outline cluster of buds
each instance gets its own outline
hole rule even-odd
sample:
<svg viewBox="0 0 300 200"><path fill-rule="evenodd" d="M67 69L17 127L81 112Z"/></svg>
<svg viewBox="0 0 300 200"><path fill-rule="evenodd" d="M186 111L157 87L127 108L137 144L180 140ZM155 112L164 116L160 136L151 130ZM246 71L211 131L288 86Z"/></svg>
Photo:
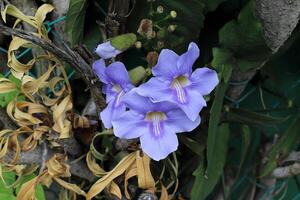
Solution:
<svg viewBox="0 0 300 200"><path fill-rule="evenodd" d="M170 19L171 20L177 18L177 13L175 10L171 10L168 14L165 9L162 5L158 5L154 11L150 11L149 17L150 16L152 17L148 19L142 19L138 28L137 32L142 38L134 44L137 49L140 49L142 46L147 49L154 49L158 50L164 48L165 46L166 40L164 40L168 37L168 33L172 33L176 30L177 26L176 24L172 24L168 23ZM150 3L154 2L154 0L148 0L149 4ZM151 45L149 48L149 44Z"/></svg>

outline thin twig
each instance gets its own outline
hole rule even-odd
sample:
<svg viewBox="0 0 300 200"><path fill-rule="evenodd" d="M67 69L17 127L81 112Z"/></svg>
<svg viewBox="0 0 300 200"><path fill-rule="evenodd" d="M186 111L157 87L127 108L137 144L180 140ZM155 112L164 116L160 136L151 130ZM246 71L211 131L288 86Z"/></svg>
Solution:
<svg viewBox="0 0 300 200"><path fill-rule="evenodd" d="M95 75L89 64L86 62L78 52L72 50L66 43L62 41L65 47L63 50L58 47L50 41L36 36L28 32L18 29L13 29L4 25L0 25L0 33L10 36L16 36L33 43L54 54L58 59L66 62L70 64L77 72L82 78L85 82L90 90L92 98L93 98L97 107L98 113L104 109L106 105L105 99L103 97L101 91L102 91L101 84Z"/></svg>

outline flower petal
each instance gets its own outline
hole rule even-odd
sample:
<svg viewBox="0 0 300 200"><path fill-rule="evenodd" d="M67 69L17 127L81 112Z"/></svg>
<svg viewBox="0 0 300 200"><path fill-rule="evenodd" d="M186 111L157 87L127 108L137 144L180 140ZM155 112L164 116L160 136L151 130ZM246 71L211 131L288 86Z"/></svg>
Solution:
<svg viewBox="0 0 300 200"><path fill-rule="evenodd" d="M148 133L144 134L140 137L141 147L144 152L150 157L154 160L158 161L165 158L171 153L177 150L178 144L178 140L176 134L172 131L174 130L164 128L164 130L163 134L158 137L157 137L153 135L148 131Z"/></svg>
<svg viewBox="0 0 300 200"><path fill-rule="evenodd" d="M202 108L206 106L206 102L203 97L199 92L195 90L190 89L188 90L187 91L188 96L188 100L186 103L182 104L178 104L179 108L180 107L190 120L195 121L199 116L199 114Z"/></svg>
<svg viewBox="0 0 300 200"><path fill-rule="evenodd" d="M100 114L100 119L101 119L103 123L105 128L112 128L112 120L118 117L123 114L126 110L126 106L124 104L120 104L117 106L115 106L115 101L110 101L107 106Z"/></svg>
<svg viewBox="0 0 300 200"><path fill-rule="evenodd" d="M109 80L105 73L106 67L105 63L103 59L99 59L94 62L92 66L93 70L101 81L102 82L106 84L110 81Z"/></svg>
<svg viewBox="0 0 300 200"><path fill-rule="evenodd" d="M114 57L116 57L119 53L120 55L121 51L112 46L110 41L103 43L98 45L95 51L100 57L104 59L108 59Z"/></svg>
<svg viewBox="0 0 300 200"><path fill-rule="evenodd" d="M197 59L199 57L200 51L196 43L192 42L189 45L187 52L181 55L178 60L177 65L178 69L182 75L185 74L191 74L192 72L192 68L194 63Z"/></svg>
<svg viewBox="0 0 300 200"><path fill-rule="evenodd" d="M206 95L210 93L216 86L219 82L217 73L213 70L203 67L205 68L199 68L195 70L192 74L191 79L191 83L192 81L191 87L195 89L201 93L202 95Z"/></svg>
<svg viewBox="0 0 300 200"><path fill-rule="evenodd" d="M147 96L143 96L138 93L139 88L133 88L129 93L125 94L122 100L128 107L129 108L137 112L145 115L147 113L153 111L163 112L167 112L174 109L178 108L178 107L175 103L164 101L160 102L156 102L155 99L150 98L148 98L152 96L145 97Z"/></svg>
<svg viewBox="0 0 300 200"><path fill-rule="evenodd" d="M140 95L153 98L154 102L166 101L170 101L172 97L172 90L170 86L170 81L164 81L158 78L154 78L156 77L152 78L145 83L139 86L136 91Z"/></svg>
<svg viewBox="0 0 300 200"><path fill-rule="evenodd" d="M177 62L179 58L179 57L175 52L168 49L163 49L160 54L158 60L157 64L152 70L153 75L161 78L166 79L172 80L175 76L179 75L177 67Z"/></svg>
<svg viewBox="0 0 300 200"><path fill-rule="evenodd" d="M137 88L136 87L129 92L124 95L122 100L128 107L129 108L141 114L145 114L153 109L153 104L149 98L140 95L136 92Z"/></svg>
<svg viewBox="0 0 300 200"><path fill-rule="evenodd" d="M121 62L115 62L111 64L107 67L106 71L107 78L108 76L111 81L111 82L115 84L119 84L122 87L126 87L131 84L131 82L127 71L125 65Z"/></svg>
<svg viewBox="0 0 300 200"><path fill-rule="evenodd" d="M113 120L112 122L114 129L114 133L117 137L127 139L131 139L139 137L143 134L145 134L148 130L146 122L142 119L144 119L143 116L138 114L131 111L126 111L128 112L123 113L120 117Z"/></svg>
<svg viewBox="0 0 300 200"><path fill-rule="evenodd" d="M196 120L193 121L189 119L183 111L179 109L175 109L177 110L173 110L167 113L167 119L165 122L167 127L172 129L173 131L177 133L184 132L189 132L196 128L200 123L200 116L197 117Z"/></svg>

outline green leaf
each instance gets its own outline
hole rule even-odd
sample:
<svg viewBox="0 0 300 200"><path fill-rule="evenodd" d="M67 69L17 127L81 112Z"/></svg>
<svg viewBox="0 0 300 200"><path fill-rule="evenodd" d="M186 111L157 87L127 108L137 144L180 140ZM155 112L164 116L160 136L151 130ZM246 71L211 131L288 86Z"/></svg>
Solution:
<svg viewBox="0 0 300 200"><path fill-rule="evenodd" d="M84 34L83 43L87 46L89 50L93 51L95 48L96 44L100 43L102 38L101 37L101 33L98 27L96 26L92 27L88 27Z"/></svg>
<svg viewBox="0 0 300 200"><path fill-rule="evenodd" d="M7 188L6 185L10 185L14 183L15 181L15 174L11 172L3 172L3 178L5 182L5 184L0 178L0 198L2 194L14 196L14 193L13 188ZM0 199L2 199L1 197Z"/></svg>
<svg viewBox="0 0 300 200"><path fill-rule="evenodd" d="M65 24L66 33L67 33L69 40L72 46L81 42L82 42L83 38L84 24L85 16L86 14L87 0L70 0L69 7L66 17Z"/></svg>
<svg viewBox="0 0 300 200"><path fill-rule="evenodd" d="M228 145L228 141L230 132L229 128L229 124L225 123L217 127L217 131L216 131L218 138L215 142L214 150L212 156L209 160L209 161L208 165L206 169L206 173L204 173L204 168L203 163L200 164L198 168L194 171L193 175L197 177L196 178L192 189L191 198L193 200L200 200L205 199L214 188L214 187L218 182L220 177L223 172L223 168L225 164Z"/></svg>
<svg viewBox="0 0 300 200"><path fill-rule="evenodd" d="M223 166L225 162L226 152L224 149L227 149L227 142L229 131L228 124L223 125L219 127L220 118L222 110L224 97L228 86L228 83L221 81L217 87L216 92L215 98L210 112L211 113L209 121L208 135L207 142L207 173L208 179L203 179L203 177L197 177L201 180L195 180L192 191L192 199L197 200L205 199L213 189L215 185L216 185L223 170ZM198 172L202 172L201 171L198 167ZM202 181L201 184L197 182Z"/></svg>
<svg viewBox="0 0 300 200"><path fill-rule="evenodd" d="M17 95L19 95L20 91L21 81L13 76L14 75L10 75L9 78L13 83L15 83L18 88L17 90L6 93L0 94L0 107L6 107L8 104L9 103L17 97L18 96L18 99L19 100L23 100L24 98L24 96L19 96ZM0 76L0 77L4 77L1 73Z"/></svg>
<svg viewBox="0 0 300 200"><path fill-rule="evenodd" d="M233 20L227 23L220 29L219 33L219 37L220 49L214 51L215 58L214 64L229 64L233 66L238 67L243 71L246 71L252 68L257 68L261 66L272 54L265 41L263 35L263 29L261 24L255 15L255 5L254 1L250 1L241 11L239 15L237 20ZM229 52L232 54L230 56Z"/></svg>
<svg viewBox="0 0 300 200"><path fill-rule="evenodd" d="M17 198L15 196L11 194L1 193L0 194L0 199L3 200L1 199L6 200L14 200Z"/></svg>
<svg viewBox="0 0 300 200"><path fill-rule="evenodd" d="M249 146L251 141L251 135L250 130L248 126L244 125L243 127L242 125L242 150L240 162L239 169L239 173L240 171L241 170L247 155Z"/></svg>
<svg viewBox="0 0 300 200"><path fill-rule="evenodd" d="M37 200L46 200L44 190L42 185L40 184L38 184L36 188L36 193L35 195ZM22 185L27 182L36 177L36 175L35 174L31 174L29 175L23 176L21 181L19 185L18 185L16 189L16 193L18 193L21 188Z"/></svg>
<svg viewBox="0 0 300 200"><path fill-rule="evenodd" d="M218 140L218 136L217 132L221 114L223 103L224 98L226 90L228 86L228 84L221 82L217 87L216 91L216 95L211 109L211 114L209 120L208 136L207 143L207 152L208 166L213 165L213 163L211 161L213 158L215 147Z"/></svg>
<svg viewBox="0 0 300 200"><path fill-rule="evenodd" d="M181 143L185 144L185 145L195 153L198 155L201 155L204 149L204 147L199 144L199 143L188 137L182 134L179 134L178 137Z"/></svg>
<svg viewBox="0 0 300 200"><path fill-rule="evenodd" d="M279 118L264 114L253 112L248 110L231 108L226 114L224 118L224 121L236 122L249 125L256 126L270 126L284 122L288 118Z"/></svg>
<svg viewBox="0 0 300 200"><path fill-rule="evenodd" d="M300 128L300 117L297 117L290 126L277 142L273 145L270 151L268 152L267 157L267 161L268 161L263 167L260 176L263 177L267 175L275 169L277 165L277 160L280 160L287 156L292 150L296 147L300 140L300 136L299 132Z"/></svg>
<svg viewBox="0 0 300 200"><path fill-rule="evenodd" d="M204 12L206 13L214 11L222 2L227 1L225 0L204 0L205 4L205 7Z"/></svg>

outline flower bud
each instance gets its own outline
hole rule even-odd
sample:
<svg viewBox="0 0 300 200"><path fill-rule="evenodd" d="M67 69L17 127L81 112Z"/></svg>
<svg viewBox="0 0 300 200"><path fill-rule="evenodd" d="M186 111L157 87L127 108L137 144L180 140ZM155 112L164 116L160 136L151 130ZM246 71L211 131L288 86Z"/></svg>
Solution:
<svg viewBox="0 0 300 200"><path fill-rule="evenodd" d="M169 25L168 28L169 33L170 32L174 32L176 30L177 26L178 25Z"/></svg>
<svg viewBox="0 0 300 200"><path fill-rule="evenodd" d="M130 79L132 84L134 85L138 85L141 81L145 79L147 74L146 75L146 71L144 67L140 66L139 66L135 68L130 70L129 73Z"/></svg>
<svg viewBox="0 0 300 200"><path fill-rule="evenodd" d="M176 18L177 16L177 12L173 10L170 12L170 16L173 18Z"/></svg>
<svg viewBox="0 0 300 200"><path fill-rule="evenodd" d="M157 43L157 47L160 49L164 47L164 42L162 41L158 41Z"/></svg>
<svg viewBox="0 0 300 200"><path fill-rule="evenodd" d="M104 59L108 59L116 56L129 48L136 43L136 35L132 33L128 33L130 34L125 34L117 36L108 40L108 41L98 45L95 51L100 57Z"/></svg>
<svg viewBox="0 0 300 200"><path fill-rule="evenodd" d="M124 51L128 49L132 46L134 45L137 40L137 39L136 35L132 33L127 33L129 34L125 34L117 36L108 40L112 41L111 42L112 46L113 46L118 49L122 51Z"/></svg>
<svg viewBox="0 0 300 200"><path fill-rule="evenodd" d="M163 5L162 7L161 5L157 7L157 13L162 14L164 11Z"/></svg>
<svg viewBox="0 0 300 200"><path fill-rule="evenodd" d="M138 50L139 49L142 47L142 43L139 41L138 40L135 44L135 46Z"/></svg>
<svg viewBox="0 0 300 200"><path fill-rule="evenodd" d="M101 44L99 44L95 50L95 51L100 57L104 59L108 59L114 57L115 57L123 51L118 50L117 48L113 47L110 41L106 41L108 42L105 42Z"/></svg>
<svg viewBox="0 0 300 200"><path fill-rule="evenodd" d="M158 58L158 56L159 56L157 52L153 51L152 51L148 53L146 59L148 63L148 66L151 67L155 66L157 62Z"/></svg>
<svg viewBox="0 0 300 200"><path fill-rule="evenodd" d="M140 23L139 27L137 31L140 35L145 36L148 38L146 39L151 39L153 35L153 25L152 20L148 19L142 19Z"/></svg>

